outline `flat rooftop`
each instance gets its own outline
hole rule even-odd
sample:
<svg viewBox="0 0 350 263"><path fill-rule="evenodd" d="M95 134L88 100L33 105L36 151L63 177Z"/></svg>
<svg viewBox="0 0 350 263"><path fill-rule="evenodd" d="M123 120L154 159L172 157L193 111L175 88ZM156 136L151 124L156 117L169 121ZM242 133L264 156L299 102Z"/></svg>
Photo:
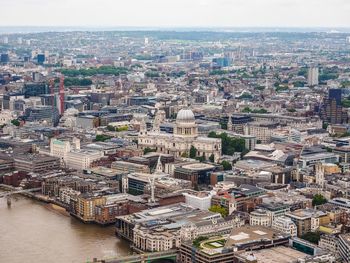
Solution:
<svg viewBox="0 0 350 263"><path fill-rule="evenodd" d="M234 228L230 234L225 246L227 247L232 246L248 243L256 241L259 241L263 239L273 240L284 236L283 234L273 230L273 229L260 226L254 226L246 225L238 228Z"/></svg>
<svg viewBox="0 0 350 263"><path fill-rule="evenodd" d="M214 166L209 164L203 163L193 163L191 164L187 164L182 166L182 168L190 170L197 170L195 171L203 170L212 169L216 167Z"/></svg>
<svg viewBox="0 0 350 263"><path fill-rule="evenodd" d="M256 258L257 262L262 263L286 263L295 262L299 259L302 259L308 256L307 254L303 253L291 248L283 246L279 246L250 252L245 252L241 254L244 258L245 257L252 255Z"/></svg>

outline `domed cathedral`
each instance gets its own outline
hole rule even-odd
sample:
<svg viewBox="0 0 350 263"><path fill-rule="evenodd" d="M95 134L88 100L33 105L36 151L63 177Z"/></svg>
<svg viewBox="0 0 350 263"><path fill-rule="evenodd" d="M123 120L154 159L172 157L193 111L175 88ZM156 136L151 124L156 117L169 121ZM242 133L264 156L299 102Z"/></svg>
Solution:
<svg viewBox="0 0 350 263"><path fill-rule="evenodd" d="M197 125L196 125L195 121L195 117L193 113L190 109L181 109L178 113L176 120L176 126L174 129L174 135L177 136L193 137L197 137L198 133Z"/></svg>
<svg viewBox="0 0 350 263"><path fill-rule="evenodd" d="M160 132L160 124L165 121L164 115L163 111L158 111L155 117L153 127L149 132L144 121L140 125L140 130L138 138L138 147L141 149L149 148L154 149L158 152L175 155L175 157L188 156L192 145L197 149L197 156L204 156L207 160L213 153L215 162L221 157L221 139L204 137L198 136L198 129L193 112L187 108L186 109L182 109L178 112L174 128L173 134Z"/></svg>

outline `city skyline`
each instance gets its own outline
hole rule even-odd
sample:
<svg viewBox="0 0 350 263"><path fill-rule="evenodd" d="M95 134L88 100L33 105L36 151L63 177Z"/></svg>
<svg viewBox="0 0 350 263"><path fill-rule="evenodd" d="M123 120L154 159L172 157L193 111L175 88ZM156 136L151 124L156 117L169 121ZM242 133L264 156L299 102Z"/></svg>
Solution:
<svg viewBox="0 0 350 263"><path fill-rule="evenodd" d="M260 27L277 27L281 28L288 27L350 27L350 22L347 16L350 10L350 2L345 0L324 0L318 1L286 0L282 1L274 0L266 0L262 1L254 0L224 0L216 1L212 0L176 1L162 1L158 0L142 1L138 0L122 1L102 0L98 6L95 1L88 0L60 1L26 0L4 0L2 4L2 9L7 10L0 18L0 26L80 26L103 27L155 27L159 28L168 27Z"/></svg>

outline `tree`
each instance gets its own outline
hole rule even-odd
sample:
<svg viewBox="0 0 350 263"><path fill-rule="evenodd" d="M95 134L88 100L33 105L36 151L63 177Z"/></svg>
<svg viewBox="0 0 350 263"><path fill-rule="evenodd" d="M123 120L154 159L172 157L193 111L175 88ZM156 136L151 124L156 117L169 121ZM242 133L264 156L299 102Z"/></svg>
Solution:
<svg viewBox="0 0 350 263"><path fill-rule="evenodd" d="M213 155L212 153L209 157L209 161L213 163L214 163L215 159L214 153Z"/></svg>
<svg viewBox="0 0 350 263"><path fill-rule="evenodd" d="M254 97L249 93L246 92L244 93L238 98L243 99L251 99Z"/></svg>
<svg viewBox="0 0 350 263"><path fill-rule="evenodd" d="M192 145L190 149L190 152L189 157L193 159L196 157L197 153L197 149Z"/></svg>
<svg viewBox="0 0 350 263"><path fill-rule="evenodd" d="M127 131L128 130L128 126L126 124L125 126L117 127L116 130L118 132Z"/></svg>
<svg viewBox="0 0 350 263"><path fill-rule="evenodd" d="M157 150L153 149L152 149L148 147L147 147L143 150L143 154L145 155L150 152L154 152Z"/></svg>
<svg viewBox="0 0 350 263"><path fill-rule="evenodd" d="M96 141L104 142L105 141L111 138L110 136L102 134L98 134L100 135L96 135L95 140Z"/></svg>
<svg viewBox="0 0 350 263"><path fill-rule="evenodd" d="M198 161L203 162L206 160L204 153L203 154L203 155L199 157L196 157L196 160L200 160Z"/></svg>
<svg viewBox="0 0 350 263"><path fill-rule="evenodd" d="M231 156L236 152L242 152L246 149L245 146L245 140L241 138L233 138L228 136L227 133L216 134L216 132L210 132L208 135L209 138L220 138L222 141L222 154L227 155L231 155Z"/></svg>
<svg viewBox="0 0 350 263"><path fill-rule="evenodd" d="M181 157L186 158L188 158L188 153L185 152L181 154Z"/></svg>
<svg viewBox="0 0 350 263"><path fill-rule="evenodd" d="M320 233L318 232L308 232L304 234L301 238L315 244L319 244L318 243L320 239Z"/></svg>
<svg viewBox="0 0 350 263"><path fill-rule="evenodd" d="M197 247L198 248L203 241L208 240L208 237L204 236L201 236L197 237L197 238L193 240L193 246Z"/></svg>
<svg viewBox="0 0 350 263"><path fill-rule="evenodd" d="M313 197L312 204L314 206L316 206L321 205L327 203L327 199L322 195L321 194L317 194Z"/></svg>
<svg viewBox="0 0 350 263"><path fill-rule="evenodd" d="M107 130L113 132L111 131L116 131L116 128L114 126L108 125L107 128Z"/></svg>
<svg viewBox="0 0 350 263"><path fill-rule="evenodd" d="M11 120L11 123L16 126L20 126L20 121L16 119L12 119L14 120Z"/></svg>
<svg viewBox="0 0 350 263"><path fill-rule="evenodd" d="M220 122L221 129L227 130L227 122Z"/></svg>
<svg viewBox="0 0 350 263"><path fill-rule="evenodd" d="M221 162L221 166L222 165L224 170L227 171L228 170L232 170L232 166L231 163L225 160Z"/></svg>
<svg viewBox="0 0 350 263"><path fill-rule="evenodd" d="M125 74L129 72L126 68L122 67L104 66L102 66L98 68L93 68L73 69L64 69L60 70L62 74L69 77L86 76L93 76L99 74L110 75L114 75L118 76L121 74Z"/></svg>
<svg viewBox="0 0 350 263"><path fill-rule="evenodd" d="M210 211L216 213L220 213L222 217L227 217L228 215L228 209L219 205L214 205L210 207L209 210Z"/></svg>

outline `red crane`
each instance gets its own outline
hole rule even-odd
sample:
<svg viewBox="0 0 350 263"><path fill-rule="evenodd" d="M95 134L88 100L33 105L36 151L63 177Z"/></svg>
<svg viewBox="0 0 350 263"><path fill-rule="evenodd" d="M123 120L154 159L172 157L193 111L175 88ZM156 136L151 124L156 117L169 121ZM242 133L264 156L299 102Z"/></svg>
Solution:
<svg viewBox="0 0 350 263"><path fill-rule="evenodd" d="M52 77L49 81L50 92L52 97L52 106L53 110L55 106L55 94L54 90L55 84L55 79L53 78Z"/></svg>
<svg viewBox="0 0 350 263"><path fill-rule="evenodd" d="M59 107L60 111L60 114L63 115L64 111L65 92L64 89L64 76L65 75L61 74L60 79L59 92L60 108Z"/></svg>

